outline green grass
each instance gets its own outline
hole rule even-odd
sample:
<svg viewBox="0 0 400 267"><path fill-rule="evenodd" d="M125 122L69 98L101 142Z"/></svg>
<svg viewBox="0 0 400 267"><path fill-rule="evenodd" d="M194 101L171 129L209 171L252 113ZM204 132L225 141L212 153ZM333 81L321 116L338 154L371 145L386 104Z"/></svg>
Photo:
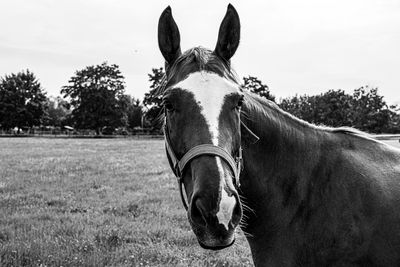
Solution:
<svg viewBox="0 0 400 267"><path fill-rule="evenodd" d="M110 139L57 139L35 138L0 138L0 266L248 266L252 264L250 251L243 235L240 233L234 246L218 252L207 251L200 248L189 226L184 209L180 201L175 178L170 170L165 157L163 142L158 140Z"/></svg>

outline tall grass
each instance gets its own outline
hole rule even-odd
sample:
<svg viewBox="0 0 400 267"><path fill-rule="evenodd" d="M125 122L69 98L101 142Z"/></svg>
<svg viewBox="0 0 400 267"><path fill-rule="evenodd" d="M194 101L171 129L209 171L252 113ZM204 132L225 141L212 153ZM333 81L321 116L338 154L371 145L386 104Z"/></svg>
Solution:
<svg viewBox="0 0 400 267"><path fill-rule="evenodd" d="M175 179L170 171L165 158L162 140L105 139L58 139L24 138L0 138L0 266L248 266L252 264L249 248L243 235L239 233L238 239L234 246L218 252L207 251L200 248L190 228L183 208L180 201Z"/></svg>

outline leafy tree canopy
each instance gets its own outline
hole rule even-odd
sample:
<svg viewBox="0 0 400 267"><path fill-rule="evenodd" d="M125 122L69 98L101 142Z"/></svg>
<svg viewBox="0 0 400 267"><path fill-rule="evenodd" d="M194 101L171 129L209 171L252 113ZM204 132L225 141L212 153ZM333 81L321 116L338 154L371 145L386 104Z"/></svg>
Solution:
<svg viewBox="0 0 400 267"><path fill-rule="evenodd" d="M378 88L370 88L366 86L354 90L353 94L348 94L341 90L332 90L318 95L312 96L305 95L286 98L281 100L279 106L290 113L302 119L315 124L321 124L334 127L345 126L350 126L367 132L376 133L386 132L387 133L399 131L399 115L395 112L396 107L388 107L382 97L378 93Z"/></svg>
<svg viewBox="0 0 400 267"><path fill-rule="evenodd" d="M46 107L47 105L47 110L44 122L45 125L58 126L63 126L66 122L67 124L67 118L70 113L70 106L68 102L66 100L59 96L55 97L49 97L47 100Z"/></svg>
<svg viewBox="0 0 400 267"><path fill-rule="evenodd" d="M28 70L13 74L7 75L0 80L0 124L2 128L7 129L14 127L31 127L35 125L41 125L45 114L46 102L46 94L34 74Z"/></svg>
<svg viewBox="0 0 400 267"><path fill-rule="evenodd" d="M137 99L128 95L125 95L125 100L127 104L127 116L128 128L132 129L136 127L140 127L142 126L143 112L143 108L139 99Z"/></svg>
<svg viewBox="0 0 400 267"><path fill-rule="evenodd" d="M367 86L354 90L353 95L353 107L351 111L354 119L353 126L359 129L376 133L380 133L389 123L390 117L390 112L391 112L383 99L383 96L378 95L378 88L370 88Z"/></svg>
<svg viewBox="0 0 400 267"><path fill-rule="evenodd" d="M244 82L242 86L246 89L253 93L258 94L258 95L274 102L275 102L275 98L276 97L271 94L268 86L262 83L262 81L256 77L252 76L247 76L249 77L243 77Z"/></svg>
<svg viewBox="0 0 400 267"><path fill-rule="evenodd" d="M146 125L157 129L161 129L161 122L159 121L159 117L163 111L161 106L162 102L162 97L158 93L158 91L164 80L163 80L165 73L162 67L160 68L153 68L152 73L148 74L149 78L149 82L151 83L149 92L145 94L144 98L143 103L147 110L145 115L146 119Z"/></svg>
<svg viewBox="0 0 400 267"><path fill-rule="evenodd" d="M281 108L302 119L315 124L322 124L335 127L342 126L352 126L352 120L349 111L352 105L352 98L342 90L329 90L328 92L313 96L304 95L300 96L297 95L293 97L282 99L279 105Z"/></svg>
<svg viewBox="0 0 400 267"><path fill-rule="evenodd" d="M93 66L89 66L82 70L77 71L73 77L69 81L69 85L62 87L61 93L64 97L69 99L70 103L73 108L72 113L72 117L76 127L96 130L98 134L102 128L106 126L110 127L114 127L126 126L127 122L127 104L124 97L125 84L124 79L119 69L119 66L114 64L110 65L105 62L100 65Z"/></svg>

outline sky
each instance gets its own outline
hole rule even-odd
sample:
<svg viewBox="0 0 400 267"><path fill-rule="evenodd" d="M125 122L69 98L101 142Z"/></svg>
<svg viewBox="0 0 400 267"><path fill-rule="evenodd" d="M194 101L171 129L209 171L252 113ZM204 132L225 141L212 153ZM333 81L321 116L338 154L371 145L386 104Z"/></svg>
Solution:
<svg viewBox="0 0 400 267"><path fill-rule="evenodd" d="M0 26L0 76L28 69L34 73L50 96L57 96L77 70L106 61L111 64L117 64L126 79L126 93L141 99L149 89L148 74L154 68L164 66L164 61L158 48L157 35L157 25L160 14L169 4L180 31L182 51L198 45L213 49L216 43L219 26L225 14L228 3L232 3L238 12L241 20L241 43L232 61L232 65L240 77L251 75L260 78L278 99L299 94L316 94L332 89L342 89L349 93L364 85L379 87L379 92L389 104L400 103L400 0L291 0L227 1L205 0L201 1L181 0L177 1L155 0L140 1L120 0L0 0Z"/></svg>

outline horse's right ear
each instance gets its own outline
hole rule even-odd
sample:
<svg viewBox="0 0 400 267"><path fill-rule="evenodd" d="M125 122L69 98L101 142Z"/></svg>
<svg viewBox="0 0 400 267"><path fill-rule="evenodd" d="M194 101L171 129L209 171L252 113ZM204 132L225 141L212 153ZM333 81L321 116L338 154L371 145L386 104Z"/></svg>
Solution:
<svg viewBox="0 0 400 267"><path fill-rule="evenodd" d="M181 54L180 41L180 35L179 30L173 18L171 8L169 5L162 13L159 20L158 27L158 40L159 48L162 54L168 65L172 65L175 61Z"/></svg>
<svg viewBox="0 0 400 267"><path fill-rule="evenodd" d="M239 16L237 12L233 6L229 3L226 14L221 24L219 31L217 44L214 53L227 62L229 62L230 58L234 55L239 45L240 37L240 21Z"/></svg>

